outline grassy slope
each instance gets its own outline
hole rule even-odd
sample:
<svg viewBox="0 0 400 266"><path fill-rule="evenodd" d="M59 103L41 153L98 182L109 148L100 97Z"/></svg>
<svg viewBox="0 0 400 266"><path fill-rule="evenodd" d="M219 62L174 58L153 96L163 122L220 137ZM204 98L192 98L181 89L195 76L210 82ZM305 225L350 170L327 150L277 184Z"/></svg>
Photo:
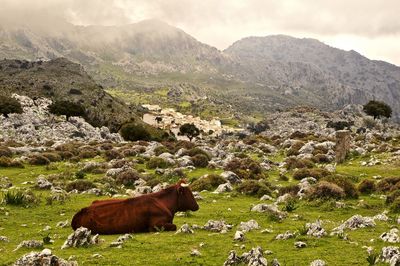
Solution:
<svg viewBox="0 0 400 266"><path fill-rule="evenodd" d="M70 227L61 229L56 227L57 222L71 219L76 211L98 198L92 195L74 195L64 204L46 205L44 200L37 206L26 208L1 205L0 214L0 234L10 238L10 243L0 242L0 265L8 265L30 250L24 248L15 252L11 251L23 240L33 239L40 240L48 233L40 231L47 225L52 227L49 233L56 243L44 246L52 249L55 254L64 258L74 255L81 265L218 265L222 265L230 250L234 249L241 253L259 245L265 250L272 250L273 254L266 257L270 259L278 258L282 265L308 265L314 259L324 259L330 265L366 265L366 251L361 246L372 246L379 250L383 246L390 245L379 240L379 235L389 230L393 224L378 221L376 227L348 232L350 241L345 241L338 238L329 236L319 239L303 236L283 241L273 240L276 234L301 228L306 222L312 222L319 218L325 221L324 227L329 230L337 226L343 221L355 214L373 216L385 210L384 200L374 197L362 197L368 206L355 208L359 200L346 201L348 208L340 209L330 208L328 204L320 206L313 206L304 202L282 222L272 221L263 214L249 212L251 205L259 203L258 198L232 194L219 195L203 192L204 200L199 202L200 210L186 217L176 217L175 222L178 227L185 223L203 225L210 219L223 219L232 224L236 225L243 221L254 219L264 228L270 228L275 231L271 234L263 234L258 230L246 234L245 249L241 250L233 240L235 228L226 234L216 234L200 230L196 230L194 235L177 235L172 232L165 232L153 234L135 234L133 240L128 240L122 249L110 248L109 243L115 240L118 236L101 236L106 241L99 245L87 248L60 250L61 245L72 231ZM33 180L41 173L45 175L60 171L75 171L61 162L56 170L47 170L43 167L34 167L28 166L24 169L0 169L0 175L9 177L16 186L21 186L22 181ZM400 169L385 166L359 167L357 161L352 162L338 167L338 172L355 175L362 173L370 177L377 174L384 176L400 175ZM205 169L199 169L188 174L190 180L213 170ZM307 242L308 248L298 250L292 245L298 240ZM190 257L191 248L198 248L203 255L200 257ZM96 253L102 254L103 258L96 259L91 256ZM276 183L277 176L271 172L270 179ZM44 199L47 191L36 191ZM199 248L201 241L205 243L205 247ZM92 179L98 176L87 176Z"/></svg>

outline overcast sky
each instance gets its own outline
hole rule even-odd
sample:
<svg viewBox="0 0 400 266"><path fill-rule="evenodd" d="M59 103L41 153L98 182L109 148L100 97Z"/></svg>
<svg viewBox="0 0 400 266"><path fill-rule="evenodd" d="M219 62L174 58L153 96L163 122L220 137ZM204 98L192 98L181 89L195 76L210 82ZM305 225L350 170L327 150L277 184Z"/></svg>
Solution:
<svg viewBox="0 0 400 266"><path fill-rule="evenodd" d="M300 37L309 37L316 38L332 46L348 50L353 49L372 59L379 59L400 65L400 0L221 0L91 0L0 0L0 23L22 21L28 19L44 21L50 25L58 25L50 22L55 18L62 18L74 24L85 25L112 25L132 23L145 19L155 18L166 22L182 29L196 38L200 41L222 49L226 48L235 41L248 36L264 36L274 34L284 34Z"/></svg>

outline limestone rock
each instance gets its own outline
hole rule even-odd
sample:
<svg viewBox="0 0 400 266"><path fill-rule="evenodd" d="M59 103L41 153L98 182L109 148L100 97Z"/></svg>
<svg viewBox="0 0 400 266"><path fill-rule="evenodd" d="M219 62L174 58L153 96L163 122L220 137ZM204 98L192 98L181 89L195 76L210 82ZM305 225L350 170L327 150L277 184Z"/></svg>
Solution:
<svg viewBox="0 0 400 266"><path fill-rule="evenodd" d="M236 231L234 236L234 240L237 241L243 241L245 240L245 236L244 232L240 231Z"/></svg>
<svg viewBox="0 0 400 266"><path fill-rule="evenodd" d="M388 232L386 232L380 235L380 237L384 242L395 243L400 243L400 238L398 234L399 230L397 228L393 228Z"/></svg>
<svg viewBox="0 0 400 266"><path fill-rule="evenodd" d="M239 226L238 227L239 230L244 232L248 232L255 229L260 229L260 227L256 220L250 220L247 222L241 222Z"/></svg>
<svg viewBox="0 0 400 266"><path fill-rule="evenodd" d="M194 232L192 228L187 224L183 224L180 229L177 230L176 234L182 233L187 234L193 234Z"/></svg>
<svg viewBox="0 0 400 266"><path fill-rule="evenodd" d="M24 255L20 258L14 263L14 266L24 266L28 265L43 266L77 266L78 264L77 262L73 261L67 261L58 257L54 255L52 255L52 251L49 249L44 249L43 251L39 252L32 252Z"/></svg>
<svg viewBox="0 0 400 266"><path fill-rule="evenodd" d="M203 227L203 229L215 232L225 233L232 228L232 225L226 223L225 221L221 220L209 220Z"/></svg>
<svg viewBox="0 0 400 266"><path fill-rule="evenodd" d="M99 239L99 235L97 234L93 236L88 228L81 227L77 229L76 229L74 233L70 234L67 239L64 243L61 249L63 249L71 247L86 247L92 245L98 244Z"/></svg>
<svg viewBox="0 0 400 266"><path fill-rule="evenodd" d="M24 240L18 245L14 251L15 251L21 248L41 248L43 247L43 243L42 241L32 240Z"/></svg>

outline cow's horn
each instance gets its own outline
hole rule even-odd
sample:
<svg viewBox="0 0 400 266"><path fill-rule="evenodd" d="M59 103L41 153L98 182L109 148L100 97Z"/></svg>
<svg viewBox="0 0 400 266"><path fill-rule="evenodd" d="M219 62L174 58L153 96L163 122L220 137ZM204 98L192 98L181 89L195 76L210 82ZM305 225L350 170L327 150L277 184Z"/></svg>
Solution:
<svg viewBox="0 0 400 266"><path fill-rule="evenodd" d="M189 187L189 184L183 183L181 183L181 187Z"/></svg>

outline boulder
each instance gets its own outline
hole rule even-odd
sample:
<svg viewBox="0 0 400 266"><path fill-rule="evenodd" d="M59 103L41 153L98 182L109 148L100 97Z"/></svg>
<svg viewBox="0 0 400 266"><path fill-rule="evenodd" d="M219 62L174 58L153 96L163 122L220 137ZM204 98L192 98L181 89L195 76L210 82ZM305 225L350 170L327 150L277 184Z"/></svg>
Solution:
<svg viewBox="0 0 400 266"><path fill-rule="evenodd" d="M67 261L58 257L54 255L52 255L52 251L49 249L45 249L40 252L32 252L24 255L20 258L14 263L14 266L24 266L28 265L47 266L77 266L78 264L77 262L73 261Z"/></svg>
<svg viewBox="0 0 400 266"><path fill-rule="evenodd" d="M223 178L228 182L232 184L237 184L242 182L239 176L234 173L235 172L230 171L226 171L222 173L219 175Z"/></svg>
<svg viewBox="0 0 400 266"><path fill-rule="evenodd" d="M238 227L239 230L244 232L248 232L255 229L260 229L260 227L256 220L250 220L247 222L241 222Z"/></svg>
<svg viewBox="0 0 400 266"><path fill-rule="evenodd" d="M97 234L93 236L90 230L84 227L81 227L76 229L74 233L70 234L67 239L64 243L61 249L64 249L72 247L87 247L93 245L98 244L99 240L99 235Z"/></svg>

